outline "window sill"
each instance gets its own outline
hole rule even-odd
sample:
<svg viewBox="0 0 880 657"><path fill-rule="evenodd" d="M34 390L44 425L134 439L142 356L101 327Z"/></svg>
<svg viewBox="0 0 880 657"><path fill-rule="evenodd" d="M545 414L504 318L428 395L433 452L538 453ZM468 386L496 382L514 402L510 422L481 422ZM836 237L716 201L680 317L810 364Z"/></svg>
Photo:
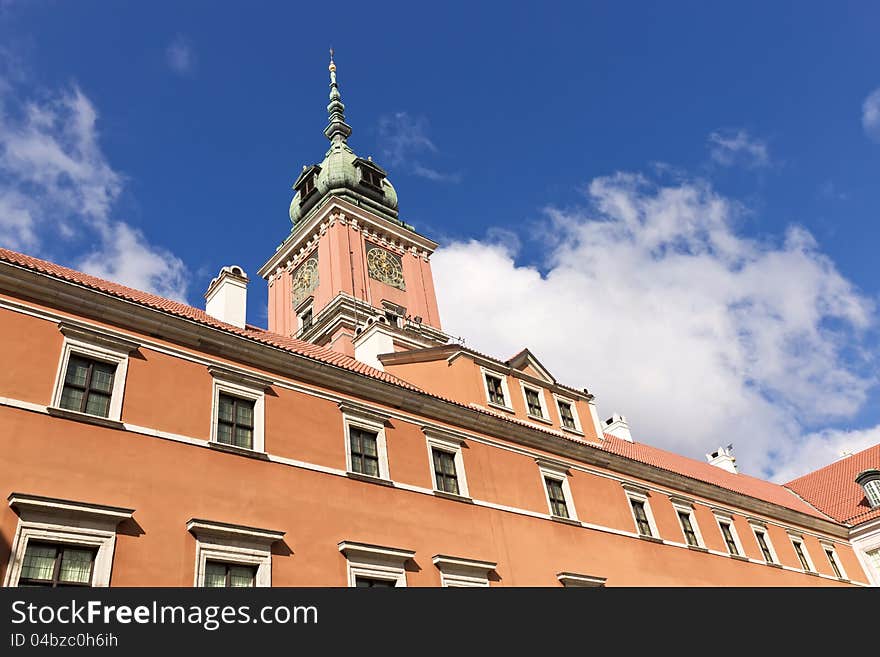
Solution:
<svg viewBox="0 0 880 657"><path fill-rule="evenodd" d="M561 430L567 433L568 433L582 437L586 436L585 435L584 432L576 429L569 428L562 426L561 425Z"/></svg>
<svg viewBox="0 0 880 657"><path fill-rule="evenodd" d="M688 549L691 550L704 553L708 553L709 551L707 548L699 546L687 545Z"/></svg>
<svg viewBox="0 0 880 657"><path fill-rule="evenodd" d="M531 420L536 421L552 426L553 422L541 416L537 416L529 414L526 416Z"/></svg>
<svg viewBox="0 0 880 657"><path fill-rule="evenodd" d="M48 414L53 416L115 429L124 429L124 424L120 421L70 410L49 406L47 409Z"/></svg>
<svg viewBox="0 0 880 657"><path fill-rule="evenodd" d="M819 573L815 571L807 570L808 571L803 571L805 574L816 577L819 577Z"/></svg>
<svg viewBox="0 0 880 657"><path fill-rule="evenodd" d="M664 542L661 538L639 534L638 538L649 542L661 544Z"/></svg>
<svg viewBox="0 0 880 657"><path fill-rule="evenodd" d="M268 461L269 459L268 455L264 452L260 452L250 449L213 441L209 441L208 445L211 449L252 458Z"/></svg>
<svg viewBox="0 0 880 657"><path fill-rule="evenodd" d="M510 414L516 414L513 408L492 402L487 402L487 404L490 408L500 410Z"/></svg>
<svg viewBox="0 0 880 657"><path fill-rule="evenodd" d="M853 581L847 578L846 578L841 577L836 579L839 581L845 583L851 584L852 582Z"/></svg>
<svg viewBox="0 0 880 657"><path fill-rule="evenodd" d="M552 515L550 520L564 524L581 527L582 525L580 521L570 518L565 518L560 516Z"/></svg>
<svg viewBox="0 0 880 657"><path fill-rule="evenodd" d="M394 487L394 483L390 480L354 472L350 471L346 471L346 476L351 479L358 481L391 487Z"/></svg>
<svg viewBox="0 0 880 657"><path fill-rule="evenodd" d="M765 562L765 566L766 565L774 568L781 569L784 567L782 565L774 562Z"/></svg>
<svg viewBox="0 0 880 657"><path fill-rule="evenodd" d="M437 497L454 501L462 502L470 504L474 504L472 498L466 496L455 494L449 493L444 491L434 490L433 494Z"/></svg>
<svg viewBox="0 0 880 657"><path fill-rule="evenodd" d="M728 556L733 559L740 561L748 562L749 560L747 557L739 555L729 554Z"/></svg>

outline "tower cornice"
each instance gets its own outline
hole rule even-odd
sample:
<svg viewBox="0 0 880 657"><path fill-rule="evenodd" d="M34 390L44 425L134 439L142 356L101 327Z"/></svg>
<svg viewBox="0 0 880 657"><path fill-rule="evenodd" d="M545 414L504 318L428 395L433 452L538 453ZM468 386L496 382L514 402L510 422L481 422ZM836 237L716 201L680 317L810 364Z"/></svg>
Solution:
<svg viewBox="0 0 880 657"><path fill-rule="evenodd" d="M438 246L437 243L396 223L364 210L344 199L329 195L308 220L296 225L292 232L276 250L275 254L258 270L258 275L268 281L273 273L295 266L313 247L324 232L337 221L349 223L357 230L363 230L367 235L381 244L401 253L409 252L427 261Z"/></svg>

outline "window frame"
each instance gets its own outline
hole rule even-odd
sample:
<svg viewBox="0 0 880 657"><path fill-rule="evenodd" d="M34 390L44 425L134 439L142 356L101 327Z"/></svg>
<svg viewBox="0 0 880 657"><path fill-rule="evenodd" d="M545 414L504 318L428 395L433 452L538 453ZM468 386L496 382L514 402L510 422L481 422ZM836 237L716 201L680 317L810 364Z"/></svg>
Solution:
<svg viewBox="0 0 880 657"><path fill-rule="evenodd" d="M390 472L387 448L387 438L385 428L388 418L379 412L368 407L350 402L342 402L338 404L342 414L346 461L346 473L353 476L385 481L390 481ZM350 430L353 427L376 434L377 449L379 462L379 476L375 476L354 471L352 465L352 457L350 437Z"/></svg>
<svg viewBox="0 0 880 657"><path fill-rule="evenodd" d="M434 492L465 498L470 498L463 456L463 449L466 445L465 441L451 433L441 432L433 428L423 427L422 429L425 434L432 485ZM437 486L437 478L433 456L433 449L439 450L453 455L453 460L459 492L456 494L441 490Z"/></svg>
<svg viewBox="0 0 880 657"><path fill-rule="evenodd" d="M486 398L486 402L490 407L500 409L511 413L515 412L512 406L512 399L509 388L506 374L502 374L495 370L492 370L481 366L482 385ZM488 383L486 376L491 376L500 379L502 391L504 399L504 403L502 404L492 401Z"/></svg>
<svg viewBox="0 0 880 657"><path fill-rule="evenodd" d="M569 480L571 476L570 468L564 464L542 460L538 460L537 463L541 479L541 483L550 517L553 519L558 519L580 523L577 513L571 491ZM549 488L546 482L547 478L560 483L568 515L567 517L557 515L554 511L553 505L550 495Z"/></svg>
<svg viewBox="0 0 880 657"><path fill-rule="evenodd" d="M807 549L805 540L802 535L794 534L789 532L789 537L795 552L795 557L798 563L799 568L798 569L806 573L816 573L815 565ZM804 569L799 556L796 545L800 545L802 554L808 568Z"/></svg>
<svg viewBox="0 0 880 657"><path fill-rule="evenodd" d="M636 533L639 537L650 538L662 540L650 504L650 493L648 489L628 484L622 484L627 498L627 503L633 520ZM649 537L641 532L633 503L634 502L642 502L649 527L652 533Z"/></svg>
<svg viewBox="0 0 880 657"><path fill-rule="evenodd" d="M193 586L197 588L204 588L206 564L210 561L234 565L256 566L257 571L253 587L270 587L272 559L271 548L272 544L283 539L285 532L261 529L215 521L192 518L186 524L186 529L196 540L195 560Z"/></svg>
<svg viewBox="0 0 880 657"><path fill-rule="evenodd" d="M50 405L50 408L63 414L70 414L84 418L93 418L98 421L121 422L121 417L129 358L130 354L140 348L139 344L103 332L96 328L75 326L62 322L58 325L64 337ZM72 356L103 362L115 367L110 397L110 402L107 417L63 408L61 402L69 362Z"/></svg>
<svg viewBox="0 0 880 657"><path fill-rule="evenodd" d="M835 577L840 580L850 580L844 568L840 558L833 543L826 541L820 541L820 545L829 562L832 567L832 571ZM836 567L837 572L835 572L835 565Z"/></svg>
<svg viewBox="0 0 880 657"><path fill-rule="evenodd" d="M254 571L252 583L250 587L234 587L237 588L252 588L256 587L256 581L259 567L251 564L235 563L227 561L221 561L214 559L207 559L205 563L205 576L207 573L207 567L209 563L216 565L222 565L225 570L225 583L223 587L209 587L212 588L234 588L230 586L231 574L230 569L235 567L246 568L250 568ZM203 588L210 588L208 587L203 585Z"/></svg>
<svg viewBox="0 0 880 657"><path fill-rule="evenodd" d="M25 554L30 543L60 544L96 550L89 586L96 588L108 587L110 583L118 523L132 518L134 510L18 493L12 493L8 498L10 506L18 513L19 519L11 547L9 561L3 583L4 587L18 586Z"/></svg>
<svg viewBox="0 0 880 657"><path fill-rule="evenodd" d="M38 541L29 541L24 554L26 559L27 549L38 546L56 548L56 554L53 560L53 569L52 576L48 581L35 578L23 578L19 572L17 586L21 586L24 579L29 586L36 586L48 588L64 588L68 587L91 588L98 548L91 546L76 544ZM60 572L63 561L63 554L66 549L73 549L86 550L92 553L88 578L87 582L76 582L60 580Z"/></svg>
<svg viewBox="0 0 880 657"><path fill-rule="evenodd" d="M271 385L271 381L214 367L209 367L209 372L212 377L212 397L210 434L209 443L226 449L239 450L246 452L265 453L265 394ZM248 448L218 441L219 409L219 400L221 394L248 401L254 402L253 417L252 446Z"/></svg>
<svg viewBox="0 0 880 657"><path fill-rule="evenodd" d="M435 566L440 571L441 587L458 588L465 588L490 587L489 574L497 568L497 563L438 554L432 557L432 561Z"/></svg>
<svg viewBox="0 0 880 657"><path fill-rule="evenodd" d="M676 514L685 544L689 547L706 548L696 517L694 506L691 502L683 500L676 500L671 500L673 509ZM683 523L679 515L682 513L687 514L689 522L695 537L696 545L692 545L688 542Z"/></svg>
<svg viewBox="0 0 880 657"><path fill-rule="evenodd" d="M746 555L735 524L733 515L725 511L714 510L713 513L715 517L717 526L720 534L726 551L729 556L737 558L748 559ZM722 524L727 525L730 531L731 537L737 552L736 554L732 553L724 535Z"/></svg>
<svg viewBox="0 0 880 657"><path fill-rule="evenodd" d="M546 423L552 423L547 405L543 388L528 383L520 379L519 381L523 399L526 416L531 419ZM542 416L533 415L529 410L529 405L527 391L531 391L537 394L540 409Z"/></svg>
<svg viewBox="0 0 880 657"><path fill-rule="evenodd" d="M556 410L559 416L559 426L564 431L574 433L578 435L584 435L584 433L577 408L576 401L553 392L553 396L556 403ZM564 403L570 406L575 427L573 428L565 427L563 423L561 407L559 406Z"/></svg>
<svg viewBox="0 0 880 657"><path fill-rule="evenodd" d="M349 541L343 541L338 544L338 548L346 560L346 569L349 587L356 588L356 578L361 577L395 582L394 587L407 587L405 563L416 555L414 551Z"/></svg>
<svg viewBox="0 0 880 657"><path fill-rule="evenodd" d="M757 521L750 521L749 525L752 530L760 554L765 563L773 565L778 565L781 563L769 534L769 528L764 524ZM758 538L759 533L763 536L764 540L772 559L768 561L761 548L760 542Z"/></svg>

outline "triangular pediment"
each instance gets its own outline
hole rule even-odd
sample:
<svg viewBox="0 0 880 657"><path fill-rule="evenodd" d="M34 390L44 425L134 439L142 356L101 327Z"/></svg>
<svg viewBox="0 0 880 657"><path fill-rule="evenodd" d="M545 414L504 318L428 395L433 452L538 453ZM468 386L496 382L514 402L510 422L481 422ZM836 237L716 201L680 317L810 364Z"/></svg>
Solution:
<svg viewBox="0 0 880 657"><path fill-rule="evenodd" d="M527 347L506 362L509 366L535 378L542 380L549 384L556 384L557 382L547 369L546 369Z"/></svg>

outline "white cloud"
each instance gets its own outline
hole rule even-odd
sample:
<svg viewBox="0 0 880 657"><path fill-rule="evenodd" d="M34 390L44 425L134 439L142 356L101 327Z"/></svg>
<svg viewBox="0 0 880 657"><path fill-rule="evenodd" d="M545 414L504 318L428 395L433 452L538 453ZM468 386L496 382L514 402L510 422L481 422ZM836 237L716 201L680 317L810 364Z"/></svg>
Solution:
<svg viewBox="0 0 880 657"><path fill-rule="evenodd" d="M404 167L410 173L437 182L460 182L460 174L443 172L423 164L422 158L430 154L435 154L439 151L428 135L428 120L424 117L412 117L406 112L398 112L381 117L379 123L379 132L383 147L383 154L390 166Z"/></svg>
<svg viewBox="0 0 880 657"><path fill-rule="evenodd" d="M724 132L714 131L709 135L710 153L713 160L718 163L725 166L741 165L750 168L766 167L770 165L770 159L769 150L766 143L756 138L751 137L747 131L741 129L734 132Z"/></svg>
<svg viewBox="0 0 880 657"><path fill-rule="evenodd" d="M880 87L868 95L864 101L862 107L862 125L867 135L876 141L880 141Z"/></svg>
<svg viewBox="0 0 880 657"><path fill-rule="evenodd" d="M776 472L776 479L781 482L786 482L829 464L841 458L846 454L854 454L867 448L880 443L880 425L866 429L853 430L828 429L808 434L802 441L800 449L780 468Z"/></svg>
<svg viewBox="0 0 880 657"><path fill-rule="evenodd" d="M0 80L0 241L7 247L56 260L65 260L99 275L107 274L112 280L183 300L186 292L186 271L181 261L163 249L152 246L141 232L112 216L113 207L123 188L124 178L111 167L100 147L96 111L90 100L76 87L38 100L26 100L24 91L7 80ZM78 260L74 253L78 242L90 242L90 253Z"/></svg>
<svg viewBox="0 0 880 657"><path fill-rule="evenodd" d="M165 53L168 66L176 73L182 76L188 76L195 73L197 65L197 57L193 46L188 38L182 35L177 35L174 39L167 47Z"/></svg>
<svg viewBox="0 0 880 657"><path fill-rule="evenodd" d="M602 416L621 411L630 421L636 439L698 458L719 445L735 444L739 464L747 472L766 475L784 471L798 461L799 454L823 439L809 433L816 426L853 415L862 405L874 380L842 355L843 349L874 321L873 304L844 279L804 229L792 226L778 244L763 243L738 235L733 226L744 208L714 191L706 181L692 180L662 187L638 175L618 174L591 182L589 208L577 211L546 209L546 234L553 236L545 273L515 263L515 242L494 239L454 243L439 250L433 260L445 330L466 337L475 348L506 358L528 345L562 382L595 391Z"/></svg>

